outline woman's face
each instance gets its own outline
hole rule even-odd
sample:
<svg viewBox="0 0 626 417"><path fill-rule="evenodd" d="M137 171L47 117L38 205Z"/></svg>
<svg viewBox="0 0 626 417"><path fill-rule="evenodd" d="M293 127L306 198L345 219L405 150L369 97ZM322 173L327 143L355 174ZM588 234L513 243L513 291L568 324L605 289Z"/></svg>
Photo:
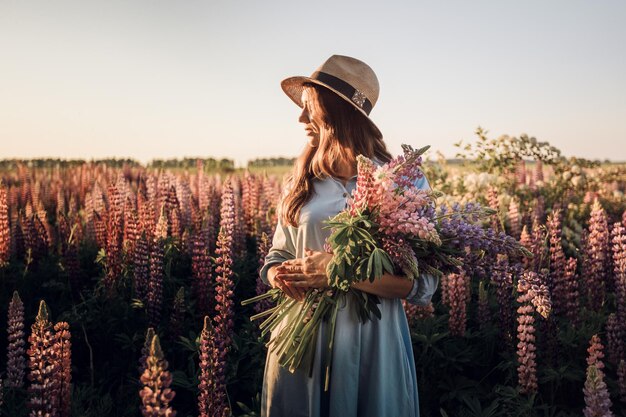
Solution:
<svg viewBox="0 0 626 417"><path fill-rule="evenodd" d="M305 130L307 137L310 146L315 147L319 146L321 128L323 125L322 117L318 110L319 106L317 102L317 97L313 88L307 87L302 91L301 101L303 105L303 110L298 120L305 125Z"/></svg>

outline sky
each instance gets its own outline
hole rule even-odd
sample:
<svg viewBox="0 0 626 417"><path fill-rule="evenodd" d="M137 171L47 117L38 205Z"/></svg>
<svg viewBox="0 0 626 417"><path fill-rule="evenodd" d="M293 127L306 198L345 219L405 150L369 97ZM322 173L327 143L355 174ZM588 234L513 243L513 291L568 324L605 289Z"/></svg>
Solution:
<svg viewBox="0 0 626 417"><path fill-rule="evenodd" d="M44 157L81 158L131 157L145 163L154 158L211 157L233 159L241 167L254 158L298 155L306 144L306 134L298 121L299 109L282 92L279 81L292 75L309 75L332 54L351 55L369 64L377 74L381 88L380 97L371 114L393 155L401 152L401 143L432 147L431 156L438 151L451 158L456 155L455 141L474 142L477 126L488 130L488 137L529 135L558 147L565 155L626 162L626 2L621 0L437 1L362 0L301 2L294 0L100 0L52 1L0 0L0 159Z"/></svg>

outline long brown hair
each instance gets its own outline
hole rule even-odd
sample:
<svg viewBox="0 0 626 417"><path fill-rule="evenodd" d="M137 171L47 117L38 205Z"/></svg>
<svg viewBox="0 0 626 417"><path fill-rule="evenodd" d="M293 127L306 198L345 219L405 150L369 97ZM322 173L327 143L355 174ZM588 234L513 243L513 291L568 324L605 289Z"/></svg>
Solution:
<svg viewBox="0 0 626 417"><path fill-rule="evenodd" d="M356 165L356 158L359 154L385 162L391 161L391 156L386 147L381 134L369 121L363 114L332 91L312 83L306 83L304 88L309 88L311 98L310 103L322 117L323 125L320 130L320 138L318 147L306 146L302 153L297 160L292 173L288 180L289 187L279 204L278 210L283 224L297 226L301 208L311 197L313 193L313 180L317 178L321 179L331 176L335 176L342 164L351 164Z"/></svg>

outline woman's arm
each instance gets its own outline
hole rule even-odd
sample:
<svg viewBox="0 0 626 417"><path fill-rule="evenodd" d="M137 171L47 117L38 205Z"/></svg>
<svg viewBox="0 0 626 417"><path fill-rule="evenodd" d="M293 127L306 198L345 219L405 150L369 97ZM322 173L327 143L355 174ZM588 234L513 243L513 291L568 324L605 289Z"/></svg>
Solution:
<svg viewBox="0 0 626 417"><path fill-rule="evenodd" d="M326 275L326 271L328 263L333 256L323 252L311 251L307 250L307 256L304 258L295 259L287 261L282 264L283 268L277 268L276 274L271 278L278 282L285 282L296 288L323 288L328 287L328 279ZM353 288L379 296L386 298L405 298L411 291L413 287L413 282L402 276L398 276L389 274L385 274L379 279L377 279L373 282L366 281L353 284Z"/></svg>
<svg viewBox="0 0 626 417"><path fill-rule="evenodd" d="M413 282L405 277L388 274L386 273L379 279L374 280L374 282L366 281L358 282L353 284L352 287L359 290L385 298L407 298L413 287Z"/></svg>

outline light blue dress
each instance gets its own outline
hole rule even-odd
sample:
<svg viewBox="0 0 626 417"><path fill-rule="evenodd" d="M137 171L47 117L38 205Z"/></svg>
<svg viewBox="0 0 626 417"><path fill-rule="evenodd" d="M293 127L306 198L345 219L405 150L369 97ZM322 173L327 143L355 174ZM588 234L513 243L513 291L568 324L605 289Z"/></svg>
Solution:
<svg viewBox="0 0 626 417"><path fill-rule="evenodd" d="M329 392L324 393L324 372L321 368L321 358L325 348L326 331L324 322L318 333L313 374L311 378L306 370L297 370L293 373L279 365L275 354L268 353L266 363L262 395L261 417L419 417L419 410L416 371L407 319L400 299L380 298L381 319L361 323L349 302L338 313L332 356L332 369ZM314 196L301 208L299 227L285 226L279 221L273 238L273 242L260 273L262 279L267 283L267 271L271 266L289 259L304 257L305 247L322 252L330 229L323 229L324 221L337 214L346 207L348 197L356 186L356 177L349 179L345 185L337 179L331 177L314 181ZM424 274L414 288L418 292L412 299L412 303L425 305L429 302L438 285L438 278ZM416 185L421 188L430 188L424 176Z"/></svg>

